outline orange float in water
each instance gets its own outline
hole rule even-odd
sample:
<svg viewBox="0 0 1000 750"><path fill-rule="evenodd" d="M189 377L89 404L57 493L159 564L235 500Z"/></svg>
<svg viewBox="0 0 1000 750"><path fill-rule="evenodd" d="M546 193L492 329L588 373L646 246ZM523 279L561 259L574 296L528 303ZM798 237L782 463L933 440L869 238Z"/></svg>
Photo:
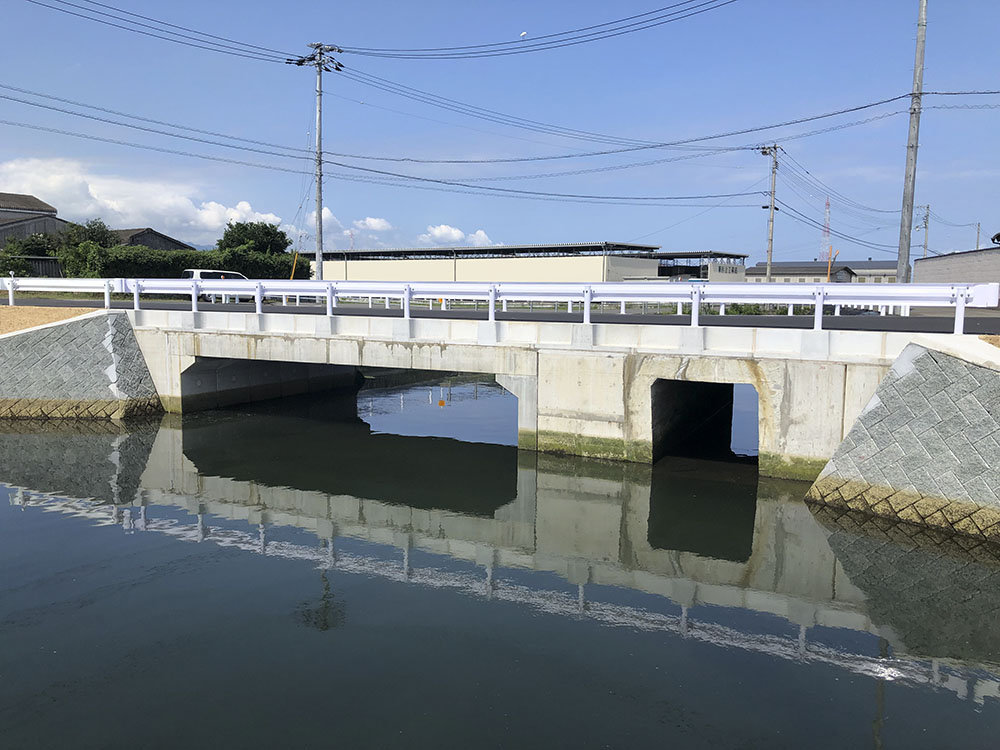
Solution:
<svg viewBox="0 0 1000 750"><path fill-rule="evenodd" d="M438 406L440 407L444 407L445 405L445 401L443 400L439 400L438 402Z"/></svg>

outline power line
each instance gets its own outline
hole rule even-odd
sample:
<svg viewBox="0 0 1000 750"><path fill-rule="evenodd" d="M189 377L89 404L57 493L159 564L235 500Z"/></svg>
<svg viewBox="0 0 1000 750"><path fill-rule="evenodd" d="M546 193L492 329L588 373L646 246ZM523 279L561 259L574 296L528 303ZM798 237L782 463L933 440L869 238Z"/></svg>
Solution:
<svg viewBox="0 0 1000 750"><path fill-rule="evenodd" d="M561 37L546 40L520 41L510 48L499 48L503 43L495 43L474 48L470 46L463 47L414 50L397 50L370 48L343 47L344 52L366 56L399 59L468 59L525 54L567 47L620 36L675 22L696 16L733 4L738 0L706 0L696 3L692 0L667 7L675 9L662 15L631 23L584 33L566 32L550 36Z"/></svg>
<svg viewBox="0 0 1000 750"><path fill-rule="evenodd" d="M662 207L705 207L705 204L687 202L728 196L737 197L754 193L735 193L683 196L612 196L551 193L540 191L527 191L479 186L370 169L333 162L329 162L349 169L363 171L364 175L344 173L332 175L340 179L361 182L380 182L404 187L427 188L427 185L415 185L412 181L429 184L449 192L459 192L478 196L491 195L505 197L612 205L655 206ZM294 174L308 175L312 172L293 168L216 156L145 144L3 119L0 124L135 148L179 155L235 165L253 167Z"/></svg>
<svg viewBox="0 0 1000 750"><path fill-rule="evenodd" d="M229 48L225 45L213 44L201 38L181 34L164 29L158 29L163 33L155 33L108 21L36 0L25 0L37 6L44 7L77 17L112 27L194 48L198 48L224 54L267 62L281 63L285 61L276 57L253 53L249 51L236 51L238 48ZM106 14L102 14L127 23L141 24ZM67 5L73 5L62 0L50 0L54 2L62 2ZM152 28L159 28L144 24L140 25ZM99 12L84 8L90 12L95 13ZM179 38L172 38L164 34L172 35ZM73 7L83 7L74 5Z"/></svg>
<svg viewBox="0 0 1000 750"><path fill-rule="evenodd" d="M678 7L690 4L694 0L687 0L650 11L603 23L532 37L532 41L535 42L546 39L551 39L607 27L642 18L647 18ZM500 42L458 46L426 48L375 48L355 47L349 48L356 51L377 52L394 52L405 53L471 50L489 48L499 48L524 44L523 40L519 39Z"/></svg>
<svg viewBox="0 0 1000 750"><path fill-rule="evenodd" d="M894 254L898 249L896 245L870 242L831 228L831 235L850 243L876 251ZM799 222L818 229L824 229L823 222L814 219L781 200L775 201L790 213L786 214Z"/></svg>

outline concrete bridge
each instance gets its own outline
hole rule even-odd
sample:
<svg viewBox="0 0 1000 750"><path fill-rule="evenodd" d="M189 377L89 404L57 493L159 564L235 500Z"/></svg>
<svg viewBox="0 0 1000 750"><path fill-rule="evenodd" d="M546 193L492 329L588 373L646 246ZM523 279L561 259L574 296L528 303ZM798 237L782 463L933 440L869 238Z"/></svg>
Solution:
<svg viewBox="0 0 1000 750"><path fill-rule="evenodd" d="M668 326L637 323L590 323L382 317L374 315L296 315L243 312L134 310L127 312L162 405L169 412L179 413L352 384L358 367L383 367L495 375L498 382L518 398L518 443L524 449L649 463L682 449L710 454L729 447L734 383L753 385L759 398L759 465L762 475L813 480L833 454L897 356L910 342L948 340L954 335L867 331Z"/></svg>

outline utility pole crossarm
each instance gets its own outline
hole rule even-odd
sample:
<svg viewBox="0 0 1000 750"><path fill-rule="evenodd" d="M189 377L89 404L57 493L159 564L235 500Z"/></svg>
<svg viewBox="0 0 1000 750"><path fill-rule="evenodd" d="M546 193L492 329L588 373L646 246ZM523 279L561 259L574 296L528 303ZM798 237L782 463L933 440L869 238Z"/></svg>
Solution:
<svg viewBox="0 0 1000 750"><path fill-rule="evenodd" d="M300 66L313 65L317 71L316 86L315 179L316 193L316 231L315 276L317 280L323 280L323 196L322 121L322 73L342 70L344 66L332 57L332 53L342 53L341 48L316 42L307 45L314 50L312 54L298 58L286 59L286 63Z"/></svg>

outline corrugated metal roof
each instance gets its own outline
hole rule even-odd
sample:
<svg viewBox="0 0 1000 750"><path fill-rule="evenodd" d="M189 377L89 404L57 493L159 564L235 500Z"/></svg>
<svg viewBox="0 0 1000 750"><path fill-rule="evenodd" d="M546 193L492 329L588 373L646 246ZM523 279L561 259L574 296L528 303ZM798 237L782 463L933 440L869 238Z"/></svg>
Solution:
<svg viewBox="0 0 1000 750"><path fill-rule="evenodd" d="M608 242L473 246L452 246L393 248L377 248L329 251L324 252L324 260L375 259L412 258L497 257L555 255L559 256L574 255L629 255L641 257L652 257L653 252L659 250L659 246L629 243ZM309 255L309 250L304 250L303 255Z"/></svg>
<svg viewBox="0 0 1000 750"><path fill-rule="evenodd" d="M57 213L56 208L31 195L7 193L0 193L0 210L9 211L22 211L36 213L44 213L54 215Z"/></svg>

